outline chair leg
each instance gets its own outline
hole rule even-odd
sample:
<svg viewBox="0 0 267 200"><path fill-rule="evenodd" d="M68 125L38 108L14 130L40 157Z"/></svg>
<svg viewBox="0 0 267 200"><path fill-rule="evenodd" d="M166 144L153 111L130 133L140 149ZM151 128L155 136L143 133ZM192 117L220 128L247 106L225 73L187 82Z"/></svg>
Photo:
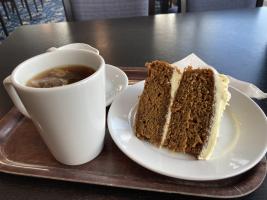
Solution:
<svg viewBox="0 0 267 200"><path fill-rule="evenodd" d="M35 7L37 12L40 12L38 11L38 7L36 1L37 0L33 0Z"/></svg>
<svg viewBox="0 0 267 200"><path fill-rule="evenodd" d="M6 36L8 36L8 32L3 19L1 13L0 16L0 22L3 28L3 30Z"/></svg>
<svg viewBox="0 0 267 200"><path fill-rule="evenodd" d="M155 0L149 0L149 15L155 15ZM63 0L63 2L64 2L64 1Z"/></svg>
<svg viewBox="0 0 267 200"><path fill-rule="evenodd" d="M21 4L24 9L25 7L23 0L21 0Z"/></svg>
<svg viewBox="0 0 267 200"><path fill-rule="evenodd" d="M11 8L13 15L15 11L14 4L11 2L13 1L10 1L11 5Z"/></svg>
<svg viewBox="0 0 267 200"><path fill-rule="evenodd" d="M31 21L32 19L32 17L31 12L29 8L29 6L27 0L24 0L24 2L26 6L26 8L28 12L30 19Z"/></svg>
<svg viewBox="0 0 267 200"><path fill-rule="evenodd" d="M177 13L181 13L181 0L177 0Z"/></svg>
<svg viewBox="0 0 267 200"><path fill-rule="evenodd" d="M5 14L8 20L10 19L8 13L6 5L5 5L4 1L1 1Z"/></svg>
<svg viewBox="0 0 267 200"><path fill-rule="evenodd" d="M12 6L13 6L17 14L20 24L23 25L22 20L19 13L15 0L10 1L12 2Z"/></svg>
<svg viewBox="0 0 267 200"><path fill-rule="evenodd" d="M9 12L11 12L10 6L9 6L8 2L6 2L4 1L6 7Z"/></svg>
<svg viewBox="0 0 267 200"><path fill-rule="evenodd" d="M169 0L169 8L173 7L172 6L172 0Z"/></svg>
<svg viewBox="0 0 267 200"><path fill-rule="evenodd" d="M161 13L168 13L169 4L169 0L162 0L161 3L160 7L161 5Z"/></svg>

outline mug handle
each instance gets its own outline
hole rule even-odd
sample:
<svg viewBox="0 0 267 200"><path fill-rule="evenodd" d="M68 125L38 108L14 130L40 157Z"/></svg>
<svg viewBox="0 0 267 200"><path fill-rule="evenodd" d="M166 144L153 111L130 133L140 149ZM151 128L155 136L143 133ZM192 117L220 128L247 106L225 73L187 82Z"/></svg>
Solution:
<svg viewBox="0 0 267 200"><path fill-rule="evenodd" d="M5 78L3 82L5 88L10 97L15 105L22 114L29 118L31 118L25 107L22 102L13 85L11 80L11 76L9 76Z"/></svg>

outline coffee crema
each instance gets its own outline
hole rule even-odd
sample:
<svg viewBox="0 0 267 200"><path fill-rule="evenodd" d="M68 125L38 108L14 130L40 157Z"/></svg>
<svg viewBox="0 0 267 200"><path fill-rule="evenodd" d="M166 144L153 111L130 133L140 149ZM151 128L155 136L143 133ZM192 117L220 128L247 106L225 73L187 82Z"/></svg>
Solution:
<svg viewBox="0 0 267 200"><path fill-rule="evenodd" d="M62 86L74 83L84 79L88 77L94 73L95 71L93 68L81 65L66 65L64 66L56 67L42 72L34 76L34 77L27 81L26 86L37 88L49 88Z"/></svg>

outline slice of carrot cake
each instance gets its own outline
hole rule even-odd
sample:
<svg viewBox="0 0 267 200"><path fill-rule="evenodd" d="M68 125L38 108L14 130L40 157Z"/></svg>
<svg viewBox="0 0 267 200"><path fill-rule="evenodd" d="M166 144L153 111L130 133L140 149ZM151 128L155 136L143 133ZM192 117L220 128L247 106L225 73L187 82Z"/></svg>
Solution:
<svg viewBox="0 0 267 200"><path fill-rule="evenodd" d="M180 69L166 62L160 61L156 61L146 64L148 71L148 75L145 81L144 89L139 101L135 122L135 132L137 137L147 141L159 147L165 147L172 151L188 153L193 155L198 159L209 159L213 151L219 131L219 127L223 112L230 98L230 94L228 91L228 86L229 80L225 75L219 74L212 68L201 68L195 69L189 66L185 69Z"/></svg>

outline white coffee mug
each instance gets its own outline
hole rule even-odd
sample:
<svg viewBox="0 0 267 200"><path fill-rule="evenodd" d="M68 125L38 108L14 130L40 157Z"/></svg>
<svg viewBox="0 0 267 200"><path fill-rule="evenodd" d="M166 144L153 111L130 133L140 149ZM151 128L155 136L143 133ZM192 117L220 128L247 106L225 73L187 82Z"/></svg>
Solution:
<svg viewBox="0 0 267 200"><path fill-rule="evenodd" d="M45 53L26 60L15 68L11 75L4 80L4 85L9 95L18 109L26 116L31 118L54 157L62 163L69 165L77 165L85 163L95 158L101 151L103 147L105 132L105 63L102 57L96 53L77 49L73 50L69 49ZM35 88L26 86L26 82L39 73L52 68L67 65L81 65L88 66L96 70L92 75L82 80L75 83L63 86L51 88Z"/></svg>

